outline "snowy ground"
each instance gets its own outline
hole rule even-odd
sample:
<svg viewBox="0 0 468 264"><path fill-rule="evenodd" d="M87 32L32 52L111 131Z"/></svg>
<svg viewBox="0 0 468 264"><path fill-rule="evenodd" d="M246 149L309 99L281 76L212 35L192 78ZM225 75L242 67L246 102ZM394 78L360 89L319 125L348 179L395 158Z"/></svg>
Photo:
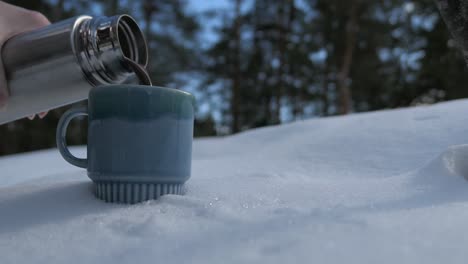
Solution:
<svg viewBox="0 0 468 264"><path fill-rule="evenodd" d="M463 176L468 176L468 144L468 105L468 101L455 101L433 106L312 120L276 127L255 130L230 137L195 141L192 179L187 183L185 196L166 196L159 200L131 206L105 203L93 197L91 183L85 171L69 165L53 150L0 158L0 263L266 263L466 263L468 259L468 183ZM84 148L75 151L84 155Z"/></svg>

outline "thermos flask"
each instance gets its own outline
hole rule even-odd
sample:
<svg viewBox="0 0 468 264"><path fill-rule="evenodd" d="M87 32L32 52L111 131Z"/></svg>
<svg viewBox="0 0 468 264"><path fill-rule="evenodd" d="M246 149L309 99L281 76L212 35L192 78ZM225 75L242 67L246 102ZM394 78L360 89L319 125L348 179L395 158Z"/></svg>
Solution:
<svg viewBox="0 0 468 264"><path fill-rule="evenodd" d="M7 108L0 110L0 124L2 124L34 114L86 99L89 91L92 87L109 84L136 83L140 80L146 84L150 81L145 70L148 59L147 45L142 32L134 19L127 15L120 15L109 17L80 16L58 22L39 29L21 34L13 37L4 44L1 53L8 83L9 95Z"/></svg>

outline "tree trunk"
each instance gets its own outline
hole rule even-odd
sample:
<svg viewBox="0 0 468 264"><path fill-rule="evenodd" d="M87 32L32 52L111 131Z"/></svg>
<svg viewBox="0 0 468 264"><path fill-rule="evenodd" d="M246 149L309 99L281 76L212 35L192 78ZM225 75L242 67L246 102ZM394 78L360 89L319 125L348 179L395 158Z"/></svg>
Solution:
<svg viewBox="0 0 468 264"><path fill-rule="evenodd" d="M117 15L119 12L119 0L112 0L110 10L110 14L113 15Z"/></svg>
<svg viewBox="0 0 468 264"><path fill-rule="evenodd" d="M153 12L153 4L151 0L146 0L144 4L143 5L143 9L145 25L145 36L148 40L150 38L151 32L151 27Z"/></svg>
<svg viewBox="0 0 468 264"><path fill-rule="evenodd" d="M281 105L281 101L285 93L284 75L287 69L288 64L287 59L287 47L291 25L293 17L292 14L295 4L295 0L283 0L280 4L278 11L278 20L280 24L278 26L279 36L278 47L279 55L278 57L279 61L279 65L277 73L278 80L277 85L275 102L276 104L275 114L275 118L274 123L280 123L281 119L280 115ZM295 104L292 109L296 109L299 107ZM299 98L294 98L293 102L297 102Z"/></svg>
<svg viewBox="0 0 468 264"><path fill-rule="evenodd" d="M329 116L330 100L329 98L330 70L332 62L332 56L334 49L327 44L332 43L332 34L333 30L332 27L332 23L333 15L327 10L325 10L324 16L323 39L323 46L325 47L326 55L327 55L324 61L323 79L322 88L322 103L321 116ZM335 47L335 45L332 46Z"/></svg>
<svg viewBox="0 0 468 264"><path fill-rule="evenodd" d="M351 110L352 96L348 81L349 77L350 70L352 63L354 50L357 40L358 26L357 22L358 16L358 10L359 0L354 1L350 2L351 6L349 13L349 18L346 26L345 41L345 46L343 54L343 60L339 71L337 77L337 87L339 95L339 100L338 113L343 115L344 114L348 114Z"/></svg>
<svg viewBox="0 0 468 264"><path fill-rule="evenodd" d="M56 5L53 9L53 19L54 21L58 21L62 19L63 17L64 8L64 4L65 0L59 0Z"/></svg>
<svg viewBox="0 0 468 264"><path fill-rule="evenodd" d="M231 109L232 116L232 120L231 127L232 133L236 133L240 131L240 122L239 124L240 116L240 93L241 77L240 54L241 38L240 34L241 22L241 15L240 10L241 4L241 0L235 0L235 15L234 36L235 46L233 52L233 64L234 69L232 79Z"/></svg>
<svg viewBox="0 0 468 264"><path fill-rule="evenodd" d="M328 56L326 60L325 61L323 77L322 96L322 116L328 116L329 112L329 100L328 96L329 90L329 71L330 73L329 66L329 59L330 54L326 55Z"/></svg>
<svg viewBox="0 0 468 264"><path fill-rule="evenodd" d="M468 12L467 14L468 5L467 1L459 0L453 0L449 1L445 0L435 0L436 4L439 9L442 16L459 48L462 50L465 61L468 65L468 34L465 33L468 31Z"/></svg>

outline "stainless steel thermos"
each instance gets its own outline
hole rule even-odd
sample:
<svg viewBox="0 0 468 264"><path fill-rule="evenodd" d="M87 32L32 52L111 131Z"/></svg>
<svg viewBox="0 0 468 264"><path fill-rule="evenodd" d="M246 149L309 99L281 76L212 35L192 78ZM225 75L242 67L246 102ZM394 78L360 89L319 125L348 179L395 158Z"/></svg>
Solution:
<svg viewBox="0 0 468 264"><path fill-rule="evenodd" d="M8 104L6 109L0 110L0 125L5 123L37 113L55 108L85 99L90 89L99 85L129 83L136 83L140 80L150 82L144 69L148 61L147 46L143 35L137 23L128 14L109 17L102 17L80 16L62 21L39 29L12 37L4 44L1 54L7 77L9 92Z"/></svg>

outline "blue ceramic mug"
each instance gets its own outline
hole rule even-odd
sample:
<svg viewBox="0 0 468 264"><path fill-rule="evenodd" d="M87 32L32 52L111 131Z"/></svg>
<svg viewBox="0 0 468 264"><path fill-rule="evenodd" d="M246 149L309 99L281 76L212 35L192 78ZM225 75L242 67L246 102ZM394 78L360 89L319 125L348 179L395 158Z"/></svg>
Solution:
<svg viewBox="0 0 468 264"><path fill-rule="evenodd" d="M97 197L108 202L135 203L147 200L155 199L165 194L180 194L184 183L190 178L194 116L194 97L190 94L179 90L152 86L132 85L109 85L93 88L89 94L88 107L73 108L63 114L59 122L56 137L58 149L65 160L74 165L87 169L89 178L95 183L95 192ZM87 158L83 159L73 156L67 148L66 139L66 132L69 122L74 118L83 115L88 115L88 135Z"/></svg>

